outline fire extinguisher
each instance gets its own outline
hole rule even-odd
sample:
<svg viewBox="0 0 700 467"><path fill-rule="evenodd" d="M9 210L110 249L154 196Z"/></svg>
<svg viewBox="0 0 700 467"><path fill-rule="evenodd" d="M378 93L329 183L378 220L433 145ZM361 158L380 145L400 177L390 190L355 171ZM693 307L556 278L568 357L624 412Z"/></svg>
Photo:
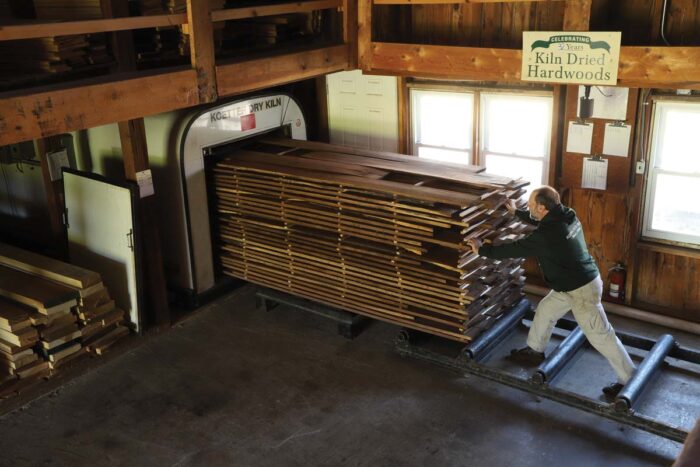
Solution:
<svg viewBox="0 0 700 467"><path fill-rule="evenodd" d="M625 293L626 269L622 263L616 263L613 267L609 269L608 273L609 287L608 294L610 298L616 301L624 301Z"/></svg>

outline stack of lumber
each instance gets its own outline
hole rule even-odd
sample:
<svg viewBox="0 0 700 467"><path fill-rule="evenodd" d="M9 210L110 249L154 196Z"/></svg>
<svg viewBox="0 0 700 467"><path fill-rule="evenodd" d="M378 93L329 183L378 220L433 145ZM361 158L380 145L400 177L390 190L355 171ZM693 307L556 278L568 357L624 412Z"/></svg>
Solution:
<svg viewBox="0 0 700 467"><path fill-rule="evenodd" d="M0 243L0 372L14 379L24 379L31 376L46 377L66 363L90 351L99 355L130 331L124 325L124 312L116 308L98 274L72 265ZM19 382L12 380L0 386L0 397L19 391Z"/></svg>
<svg viewBox="0 0 700 467"><path fill-rule="evenodd" d="M217 250L223 272L230 275L375 318L466 343L488 327L521 298L524 279L521 259L495 261L472 254L467 245L469 238L479 238L488 243L501 243L521 238L529 228L510 215L504 205L508 198L519 199L527 182L484 174L481 168L447 165L396 154L372 152L317 143L271 138L237 150L213 166L211 175L215 192Z"/></svg>
<svg viewBox="0 0 700 467"><path fill-rule="evenodd" d="M223 35L224 44L232 44L232 48L243 46L250 47L264 44L271 45L291 41L310 34L309 15L304 13L289 14L245 19L233 21L226 25Z"/></svg>
<svg viewBox="0 0 700 467"><path fill-rule="evenodd" d="M100 68L113 61L107 50L105 34L75 34L63 36L0 42L0 77L10 80L61 73L80 72L96 67ZM99 0L76 0L70 1L34 0L37 21L41 23L56 21L69 21L101 18L102 14Z"/></svg>
<svg viewBox="0 0 700 467"><path fill-rule="evenodd" d="M102 18L101 0L33 0L34 5L37 18L45 20L70 20L74 21L81 20L98 19Z"/></svg>

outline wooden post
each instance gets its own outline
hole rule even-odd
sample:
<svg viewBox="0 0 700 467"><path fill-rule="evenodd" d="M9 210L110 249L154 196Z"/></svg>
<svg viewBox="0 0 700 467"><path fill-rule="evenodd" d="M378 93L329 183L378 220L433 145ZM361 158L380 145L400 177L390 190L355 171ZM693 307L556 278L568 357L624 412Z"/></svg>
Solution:
<svg viewBox="0 0 700 467"><path fill-rule="evenodd" d="M197 71L199 98L200 103L214 102L218 98L216 80L215 57L213 38L213 24L211 18L210 4L208 0L187 0L187 7L189 38L192 68Z"/></svg>
<svg viewBox="0 0 700 467"><path fill-rule="evenodd" d="M564 17L563 30L568 31L588 31L590 22L592 0L567 0L565 7Z"/></svg>
<svg viewBox="0 0 700 467"><path fill-rule="evenodd" d="M63 180L52 181L49 171L47 153L59 149L61 145L59 136L54 136L36 140L37 155L40 161L50 220L52 236L52 243L51 248L58 258L63 259L67 259L66 242L66 233L62 219L65 209L65 205L63 195Z"/></svg>
<svg viewBox="0 0 700 467"><path fill-rule="evenodd" d="M343 42L349 46L348 65L348 69L351 70L357 69L358 65L358 0L343 0Z"/></svg>
<svg viewBox="0 0 700 467"><path fill-rule="evenodd" d="M358 54L358 67L363 70L371 71L372 59L371 61L372 49L372 8L373 0L358 0L357 40Z"/></svg>
<svg viewBox="0 0 700 467"><path fill-rule="evenodd" d="M141 263L143 267L143 294L147 299L143 301L147 308L144 318L147 326L169 325L170 321L162 256L156 220L157 216L157 207L154 195L140 199L137 208L138 212L136 220L139 224L141 233L140 238ZM137 183L137 173L149 169L148 155L144 122L143 118L118 122L126 179ZM112 43L118 63L117 68L121 72L132 71L136 68L133 40L131 31L113 33ZM128 9L126 0L102 0L103 16L119 15L128 16Z"/></svg>
<svg viewBox="0 0 700 467"><path fill-rule="evenodd" d="M145 316L147 324L153 326L170 325L170 319L159 234L157 226L157 212L158 208L155 195L140 198L137 221L140 225L141 231L141 253L145 291L145 303L148 307L149 312ZM148 156L144 120L137 119L118 123L126 178L131 181L136 182L138 173L149 169Z"/></svg>

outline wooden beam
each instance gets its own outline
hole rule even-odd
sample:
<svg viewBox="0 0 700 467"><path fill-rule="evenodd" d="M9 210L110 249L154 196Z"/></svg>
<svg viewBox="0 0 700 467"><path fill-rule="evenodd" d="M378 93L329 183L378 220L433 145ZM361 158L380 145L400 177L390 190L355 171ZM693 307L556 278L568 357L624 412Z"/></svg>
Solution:
<svg viewBox="0 0 700 467"><path fill-rule="evenodd" d="M116 64L113 68L113 71L124 72L136 70L136 57L134 45L133 35L131 31L113 31L110 35L110 43L113 55L114 55ZM129 16L129 10L127 2L119 0L101 0L102 18L125 18Z"/></svg>
<svg viewBox="0 0 700 467"><path fill-rule="evenodd" d="M170 324L170 316L167 297L162 255L157 224L157 205L155 195L140 198L138 205L138 217L141 245L140 253L144 270L145 286L143 296L148 308L142 311L148 323L157 326ZM126 178L131 181L137 182L137 173L149 170L149 166L144 119L140 118L118 123Z"/></svg>
<svg viewBox="0 0 700 467"><path fill-rule="evenodd" d="M223 96L237 94L310 78L347 69L348 59L348 45L330 47L243 62L217 66L216 71L219 95Z"/></svg>
<svg viewBox="0 0 700 467"><path fill-rule="evenodd" d="M335 8L339 8L343 6L343 0L313 0L307 1L293 2L275 5L237 8L233 8L217 10L211 12L211 21L215 22L256 17L277 15L312 11Z"/></svg>
<svg viewBox="0 0 700 467"><path fill-rule="evenodd" d="M358 56L358 66L363 70L371 70L373 56L372 41L372 0L357 0L358 4L357 38Z"/></svg>
<svg viewBox="0 0 700 467"><path fill-rule="evenodd" d="M373 73L401 76L486 81L511 82L520 82L521 60L521 51L516 49L504 49L383 43L376 42L371 44L372 55L369 66ZM695 64L700 63L700 47L632 47L626 46L621 48L617 86L648 88L667 88L700 89L700 70Z"/></svg>
<svg viewBox="0 0 700 467"><path fill-rule="evenodd" d="M564 15L563 30L568 31L585 31L589 30L592 0L567 0L565 7Z"/></svg>
<svg viewBox="0 0 700 467"><path fill-rule="evenodd" d="M96 84L76 85L67 88L55 87L39 92L21 95L12 93L0 94L0 146L101 125L193 106L199 103L196 92L196 73L193 69Z"/></svg>
<svg viewBox="0 0 700 467"><path fill-rule="evenodd" d="M394 5L417 4L432 4L436 5L443 4L482 4L511 3L549 2L570 1L572 0L374 0L374 4Z"/></svg>
<svg viewBox="0 0 700 467"><path fill-rule="evenodd" d="M0 26L0 41L27 39L69 35L141 29L182 25L187 22L187 15L183 14L176 14L104 19L48 23L31 23L20 25L10 25Z"/></svg>
<svg viewBox="0 0 700 467"><path fill-rule="evenodd" d="M37 139L36 144L37 156L40 160L42 176L45 191L53 241L52 246L55 251L60 253L60 257L65 257L67 252L65 250L66 233L62 218L65 208L63 197L63 184L62 180L51 181L47 153L61 149L61 144L60 137L56 136Z"/></svg>
<svg viewBox="0 0 700 467"><path fill-rule="evenodd" d="M187 0L190 52L192 68L196 70L197 74L198 91L200 103L207 103L215 101L217 97L215 62L215 55L213 39L213 26L211 20L210 1Z"/></svg>

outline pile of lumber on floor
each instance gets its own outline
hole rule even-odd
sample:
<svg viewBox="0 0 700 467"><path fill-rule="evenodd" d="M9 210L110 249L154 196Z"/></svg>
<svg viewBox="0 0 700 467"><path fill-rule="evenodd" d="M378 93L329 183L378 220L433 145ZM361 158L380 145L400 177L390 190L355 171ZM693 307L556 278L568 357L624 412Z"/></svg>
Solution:
<svg viewBox="0 0 700 467"><path fill-rule="evenodd" d="M226 274L382 320L464 342L478 335L521 299L524 278L521 259L495 261L472 254L466 243L471 237L496 244L521 238L529 228L509 214L504 205L507 199L519 200L527 183L482 173L482 168L435 163L410 156L353 149L318 143L280 139L254 142L217 162L210 173L215 193L217 250L221 268Z"/></svg>
<svg viewBox="0 0 700 467"><path fill-rule="evenodd" d="M129 329L124 325L124 312L116 307L98 273L4 244L0 243L0 382L0 397L11 395L38 379L50 376L66 363L89 352L100 355L120 338L129 333Z"/></svg>

